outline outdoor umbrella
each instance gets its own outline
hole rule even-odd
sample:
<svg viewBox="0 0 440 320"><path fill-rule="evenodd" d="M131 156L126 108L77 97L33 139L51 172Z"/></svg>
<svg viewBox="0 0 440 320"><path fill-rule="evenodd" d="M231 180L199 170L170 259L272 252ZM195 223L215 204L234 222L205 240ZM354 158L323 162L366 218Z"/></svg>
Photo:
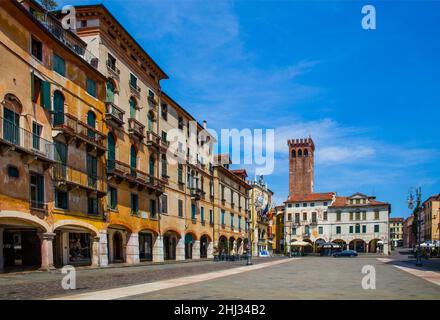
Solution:
<svg viewBox="0 0 440 320"><path fill-rule="evenodd" d="M296 246L300 247L311 246L311 243L303 241L293 241L295 242L291 242L291 246Z"/></svg>

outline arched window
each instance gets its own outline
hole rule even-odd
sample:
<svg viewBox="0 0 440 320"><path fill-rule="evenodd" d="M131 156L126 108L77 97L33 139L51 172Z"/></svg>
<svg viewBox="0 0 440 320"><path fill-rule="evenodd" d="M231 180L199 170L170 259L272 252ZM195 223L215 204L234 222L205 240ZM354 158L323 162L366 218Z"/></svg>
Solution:
<svg viewBox="0 0 440 320"><path fill-rule="evenodd" d="M94 112L90 111L87 114L87 125L89 126L88 131L88 137L93 138L95 138L95 130L92 130L96 128L96 116Z"/></svg>
<svg viewBox="0 0 440 320"><path fill-rule="evenodd" d="M108 144L108 163L107 161L108 166L108 170L111 171L115 169L116 151L115 152L116 148L115 139L113 135L113 134L110 133L108 136L107 140Z"/></svg>
<svg viewBox="0 0 440 320"><path fill-rule="evenodd" d="M59 91L55 91L54 94L54 107L53 114L54 112L53 119L53 125L56 126L63 125L64 123L64 98L63 94Z"/></svg>
<svg viewBox="0 0 440 320"><path fill-rule="evenodd" d="M296 151L294 150L292 150L291 155L292 158L295 158L296 156Z"/></svg>
<svg viewBox="0 0 440 320"><path fill-rule="evenodd" d="M308 151L306 148L304 151L304 157L308 157Z"/></svg>
<svg viewBox="0 0 440 320"><path fill-rule="evenodd" d="M298 157L301 157L302 155L302 151L300 148L298 151Z"/></svg>
<svg viewBox="0 0 440 320"><path fill-rule="evenodd" d="M106 101L109 102L114 103L115 86L111 80L108 80L106 88L107 95L106 96Z"/></svg>
<svg viewBox="0 0 440 320"><path fill-rule="evenodd" d="M132 144L130 152L130 166L131 168L130 173L132 177L136 177L137 169L137 153L136 149Z"/></svg>
<svg viewBox="0 0 440 320"><path fill-rule="evenodd" d="M132 96L129 101L130 109L130 118L131 118L135 119L136 117L136 108L137 106L136 101Z"/></svg>

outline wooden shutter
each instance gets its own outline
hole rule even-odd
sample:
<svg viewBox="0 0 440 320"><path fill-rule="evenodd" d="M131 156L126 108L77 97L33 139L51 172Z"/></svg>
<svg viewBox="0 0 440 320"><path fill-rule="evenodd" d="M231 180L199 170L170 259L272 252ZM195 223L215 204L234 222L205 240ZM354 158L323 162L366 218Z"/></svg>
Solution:
<svg viewBox="0 0 440 320"><path fill-rule="evenodd" d="M45 81L42 81L41 84L41 96L40 103L41 101L41 106L47 110L51 111L51 106L50 87L50 83Z"/></svg>

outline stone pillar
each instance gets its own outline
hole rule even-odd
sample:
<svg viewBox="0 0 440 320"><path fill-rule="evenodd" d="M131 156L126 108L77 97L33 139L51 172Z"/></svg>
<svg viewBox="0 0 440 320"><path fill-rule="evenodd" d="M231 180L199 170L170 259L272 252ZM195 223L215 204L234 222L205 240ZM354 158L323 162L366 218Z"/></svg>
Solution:
<svg viewBox="0 0 440 320"><path fill-rule="evenodd" d="M193 242L192 251L192 259L200 259L200 242L201 241L197 240Z"/></svg>
<svg viewBox="0 0 440 320"><path fill-rule="evenodd" d="M178 261L185 260L185 250L184 237L181 237L178 241L176 247L176 260Z"/></svg>
<svg viewBox="0 0 440 320"><path fill-rule="evenodd" d="M162 236L158 236L155 241L153 245L153 262L163 262L164 260L164 255L163 238Z"/></svg>
<svg viewBox="0 0 440 320"><path fill-rule="evenodd" d="M134 233L128 234L130 233L127 234L128 240L127 238L126 255L126 262L129 264L137 264L140 262L139 251L139 238L138 233Z"/></svg>
<svg viewBox="0 0 440 320"><path fill-rule="evenodd" d="M94 237L92 237L93 242L92 243L92 266L94 267L98 267L99 265L99 261L100 255L99 251L100 243L100 237L98 236Z"/></svg>
<svg viewBox="0 0 440 320"><path fill-rule="evenodd" d="M41 242L41 269L47 271L55 269L53 263L53 240L55 237L55 233L40 233L39 235Z"/></svg>
<svg viewBox="0 0 440 320"><path fill-rule="evenodd" d="M4 269L4 258L3 241L3 233L4 229L2 228L0 228L0 271L1 273Z"/></svg>
<svg viewBox="0 0 440 320"><path fill-rule="evenodd" d="M212 242L208 242L207 253L207 257L208 259L212 259L214 257L213 254L213 242L211 241Z"/></svg>
<svg viewBox="0 0 440 320"><path fill-rule="evenodd" d="M101 230L99 233L99 248L98 252L99 256L99 266L104 267L108 266L109 259L108 254L108 247L107 230Z"/></svg>

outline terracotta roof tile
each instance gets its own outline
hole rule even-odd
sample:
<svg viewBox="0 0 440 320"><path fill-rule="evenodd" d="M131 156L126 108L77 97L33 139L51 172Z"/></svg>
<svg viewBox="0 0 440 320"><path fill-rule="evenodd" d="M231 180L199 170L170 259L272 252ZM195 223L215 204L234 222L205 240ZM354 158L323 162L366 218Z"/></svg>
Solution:
<svg viewBox="0 0 440 320"><path fill-rule="evenodd" d="M373 199L369 199L367 204L348 204L347 202L347 198L349 197L341 196L337 196L335 200L332 204L331 207L344 207L363 206L380 206L387 205L389 204L385 202L381 202Z"/></svg>
<svg viewBox="0 0 440 320"><path fill-rule="evenodd" d="M326 193L320 193L300 194L291 194L287 200L286 199L285 203L292 202L315 201L319 201L332 200L334 195L335 195L335 192L330 192Z"/></svg>

